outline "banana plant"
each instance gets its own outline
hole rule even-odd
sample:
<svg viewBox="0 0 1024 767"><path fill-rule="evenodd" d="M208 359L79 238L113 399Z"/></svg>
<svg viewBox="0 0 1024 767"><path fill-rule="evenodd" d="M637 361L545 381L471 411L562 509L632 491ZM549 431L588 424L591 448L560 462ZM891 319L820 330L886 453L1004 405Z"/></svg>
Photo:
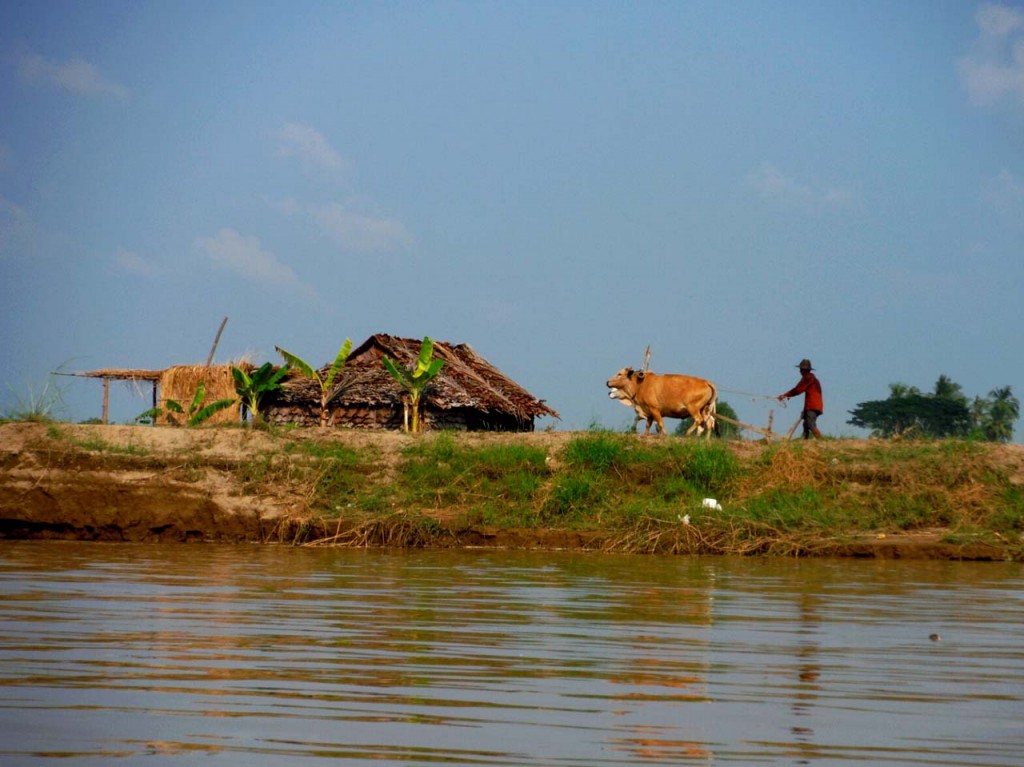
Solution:
<svg viewBox="0 0 1024 767"><path fill-rule="evenodd" d="M328 404L343 386L335 386L335 380L343 368L351 350L352 344L351 339L346 339L340 349L325 378L321 377L319 371L297 356L279 347L274 347L277 351L288 364L296 369L305 377L315 381L320 386L320 405L319 424L321 428L326 427L328 420Z"/></svg>
<svg viewBox="0 0 1024 767"><path fill-rule="evenodd" d="M176 426L180 425L175 415L187 416L186 425L191 427L200 425L218 412L234 405L237 400L229 398L221 399L209 404L205 404L206 394L205 382L200 381L197 388L187 413L182 405L178 401L171 399L166 400L166 411L159 407L148 410L138 416L136 420L143 423L151 422L155 423L160 416L165 414L169 424Z"/></svg>
<svg viewBox="0 0 1024 767"><path fill-rule="evenodd" d="M385 355L382 360L385 367L389 373L409 394L412 417L412 432L417 434L420 430L420 405L423 392L432 379L437 376L444 364L444 359L432 359L433 353L433 340L426 336L422 343L420 353L415 365L408 369L399 367Z"/></svg>
<svg viewBox="0 0 1024 767"><path fill-rule="evenodd" d="M259 368L253 371L251 375L244 370L233 366L231 370L235 385L235 390L245 406L252 415L254 425L263 417L260 408L264 396L281 388L281 382L290 371L289 365L280 366L276 371L270 362L266 362Z"/></svg>

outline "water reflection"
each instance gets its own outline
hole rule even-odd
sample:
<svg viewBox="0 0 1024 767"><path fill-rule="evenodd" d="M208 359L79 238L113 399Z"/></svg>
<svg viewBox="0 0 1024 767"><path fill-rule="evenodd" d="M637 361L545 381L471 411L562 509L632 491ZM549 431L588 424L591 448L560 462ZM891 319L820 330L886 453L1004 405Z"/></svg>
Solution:
<svg viewBox="0 0 1024 767"><path fill-rule="evenodd" d="M298 759L352 764L579 765L660 764L1017 764L1024 763L1024 575L1017 564L700 559L505 552L365 552L260 547L140 546L32 542L0 544L0 764L106 764L121 757L158 765L220 753L231 763L282 764Z"/></svg>

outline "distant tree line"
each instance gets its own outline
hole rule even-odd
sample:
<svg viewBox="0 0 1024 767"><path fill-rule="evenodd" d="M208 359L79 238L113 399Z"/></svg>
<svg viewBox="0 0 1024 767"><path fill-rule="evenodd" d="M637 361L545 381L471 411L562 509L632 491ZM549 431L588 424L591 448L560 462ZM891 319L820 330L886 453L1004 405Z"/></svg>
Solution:
<svg viewBox="0 0 1024 767"><path fill-rule="evenodd" d="M997 442L1009 442L1013 434L1013 426L1019 415L1019 401L1013 394L1010 386L994 389L985 397L977 396L972 400L963 394L961 386L945 375L940 375L931 393L923 393L918 388L899 383L890 384L890 394L887 399L862 402L849 412L852 417L847 423L870 430L873 436L888 438L898 436L936 438L955 437Z"/></svg>

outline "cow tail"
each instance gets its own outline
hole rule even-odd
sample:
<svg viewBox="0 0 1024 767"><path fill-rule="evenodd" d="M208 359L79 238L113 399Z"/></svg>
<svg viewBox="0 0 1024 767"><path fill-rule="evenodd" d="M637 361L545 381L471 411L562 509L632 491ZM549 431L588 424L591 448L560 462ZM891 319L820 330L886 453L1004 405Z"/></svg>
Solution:
<svg viewBox="0 0 1024 767"><path fill-rule="evenodd" d="M709 401L702 410L705 421L705 425L708 430L718 434L718 428L716 423L717 403L717 389L713 383L708 382L711 390L711 395Z"/></svg>

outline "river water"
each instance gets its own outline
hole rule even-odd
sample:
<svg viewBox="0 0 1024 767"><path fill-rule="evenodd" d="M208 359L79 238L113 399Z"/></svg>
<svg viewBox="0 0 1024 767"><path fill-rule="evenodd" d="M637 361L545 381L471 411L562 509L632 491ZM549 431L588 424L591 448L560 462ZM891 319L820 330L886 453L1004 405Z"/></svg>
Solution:
<svg viewBox="0 0 1024 767"><path fill-rule="evenodd" d="M1020 564L668 557L473 551L350 551L283 547L0 542L0 764L289 765L581 765L1024 765L1024 570Z"/></svg>

